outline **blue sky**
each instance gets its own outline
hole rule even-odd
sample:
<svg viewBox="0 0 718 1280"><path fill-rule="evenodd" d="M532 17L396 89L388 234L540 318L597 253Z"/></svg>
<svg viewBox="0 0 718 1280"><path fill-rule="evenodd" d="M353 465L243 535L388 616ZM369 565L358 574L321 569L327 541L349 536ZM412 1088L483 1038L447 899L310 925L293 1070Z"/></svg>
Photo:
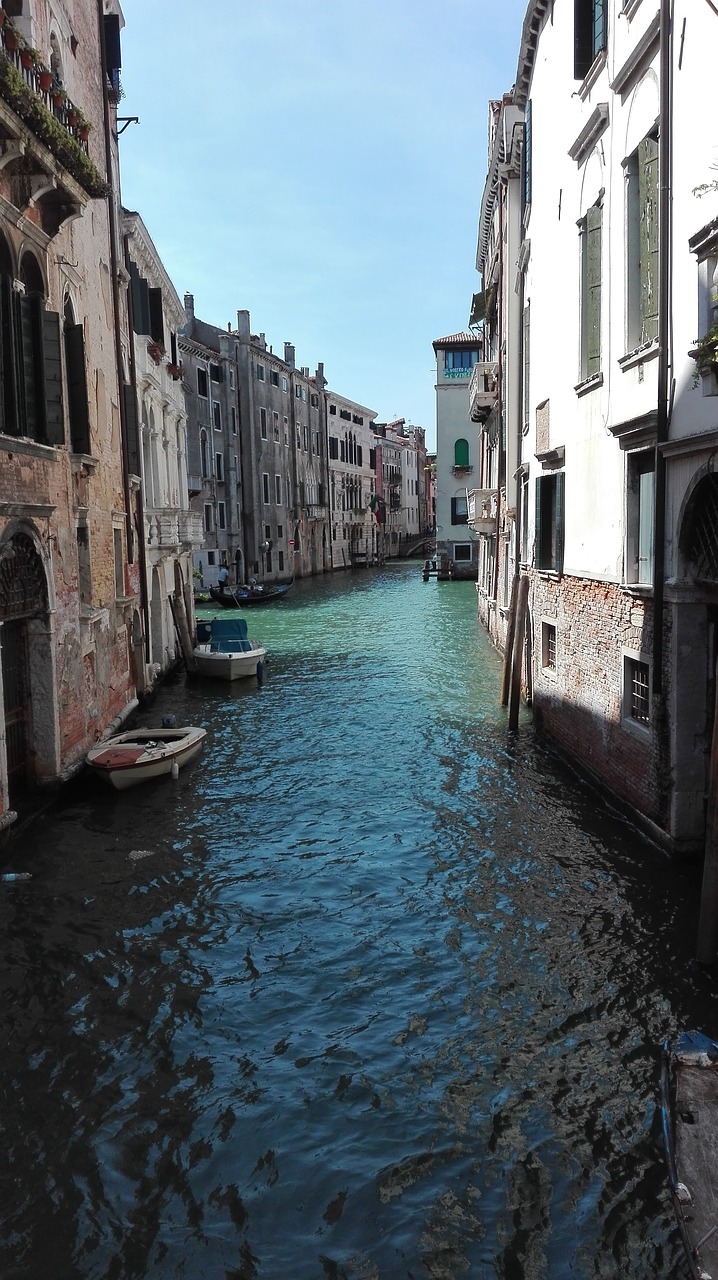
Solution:
<svg viewBox="0 0 718 1280"><path fill-rule="evenodd" d="M513 85L525 4L519 0L250 0L122 0L124 16L121 116L140 116L121 137L122 201L142 216L179 295L194 293L197 317L219 326L235 325L237 308L250 309L253 332L262 332L281 355L285 340L296 346L297 363L314 369L323 360L329 387L377 411L381 421L398 416L425 427L431 444L435 438L433 339L465 328L478 277L474 267L477 220L486 167L488 102Z"/></svg>

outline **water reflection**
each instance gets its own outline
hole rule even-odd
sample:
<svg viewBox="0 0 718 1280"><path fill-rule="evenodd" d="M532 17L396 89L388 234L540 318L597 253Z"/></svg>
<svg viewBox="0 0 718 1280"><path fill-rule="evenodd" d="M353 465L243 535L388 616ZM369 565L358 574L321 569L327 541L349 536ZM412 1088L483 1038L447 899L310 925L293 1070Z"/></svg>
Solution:
<svg viewBox="0 0 718 1280"><path fill-rule="evenodd" d="M477 627L471 584L424 584L415 566L297 585L291 597L250 620L250 632L270 649L265 686L231 690L174 682L143 717L154 724L167 712L210 729L204 757L178 778L119 796L79 782L55 812L22 835L22 855L34 879L2 888L2 1031L5 1045L3 1277L237 1277L379 1277L650 1277L680 1274L678 1246L664 1185L654 1102L658 1042L674 1026L715 1024L714 984L691 962L697 873L677 869L603 806L524 730L510 747L498 705L499 663Z"/></svg>

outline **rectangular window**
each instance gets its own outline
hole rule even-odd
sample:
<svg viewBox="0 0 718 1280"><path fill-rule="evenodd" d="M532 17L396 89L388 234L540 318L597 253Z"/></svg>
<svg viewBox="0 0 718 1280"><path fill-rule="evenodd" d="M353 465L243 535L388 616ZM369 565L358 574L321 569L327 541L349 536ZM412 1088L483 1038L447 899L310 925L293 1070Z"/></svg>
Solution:
<svg viewBox="0 0 718 1280"><path fill-rule="evenodd" d="M271 525L267 524L264 527L264 534L266 542L271 540Z"/></svg>
<svg viewBox="0 0 718 1280"><path fill-rule="evenodd" d="M468 524L468 507L466 495L451 498L451 525ZM394 496L392 493L392 507Z"/></svg>
<svg viewBox="0 0 718 1280"><path fill-rule="evenodd" d="M311 406L318 409L319 403L319 398L316 393L312 393L310 399Z"/></svg>
<svg viewBox="0 0 718 1280"><path fill-rule="evenodd" d="M218 502L217 513L218 528L223 531L226 527L226 510L224 501Z"/></svg>
<svg viewBox="0 0 718 1280"><path fill-rule="evenodd" d="M288 385L287 378L283 376L281 380L282 386L282 390L285 394L288 389Z"/></svg>
<svg viewBox="0 0 718 1280"><path fill-rule="evenodd" d="M528 434L530 425L530 302L525 308L523 313L522 342L523 381L522 394L523 434Z"/></svg>
<svg viewBox="0 0 718 1280"><path fill-rule="evenodd" d="M556 624L544 621L542 624L542 631L541 635L542 643L542 666L544 670L556 671Z"/></svg>
<svg viewBox="0 0 718 1280"><path fill-rule="evenodd" d="M629 454L627 460L627 526L626 581L631 583L649 585L653 583L654 543L655 457L653 450L646 450L639 453Z"/></svg>
<svg viewBox="0 0 718 1280"><path fill-rule="evenodd" d="M329 411L330 415L335 416L337 412L337 408L335 404L331 404L329 407Z"/></svg>
<svg viewBox="0 0 718 1280"><path fill-rule="evenodd" d="M626 339L629 352L656 338L658 331L658 143L656 138L649 136L642 141L637 150L626 163L626 221L627 225L626 266Z"/></svg>
<svg viewBox="0 0 718 1280"><path fill-rule="evenodd" d="M583 382L601 371L601 294L602 272L602 206L598 203L589 209L587 215L579 224L581 252L581 275L580 378Z"/></svg>
<svg viewBox="0 0 718 1280"><path fill-rule="evenodd" d="M257 363L256 368L256 377L258 381L265 382L265 367L261 364Z"/></svg>
<svg viewBox="0 0 718 1280"><path fill-rule="evenodd" d="M282 539L284 535L283 532L283 525L278 525L277 528L277 537L278 539Z"/></svg>
<svg viewBox="0 0 718 1280"><path fill-rule="evenodd" d="M230 389L235 390L235 375L233 367L230 366L229 371L229 383Z"/></svg>
<svg viewBox="0 0 718 1280"><path fill-rule="evenodd" d="M455 543L453 549L453 558L455 563L466 562L471 562L472 558L472 548L471 543Z"/></svg>
<svg viewBox="0 0 718 1280"><path fill-rule="evenodd" d="M307 426L303 425L302 431L303 439L303 448L305 452L308 447L308 435Z"/></svg>
<svg viewBox="0 0 718 1280"><path fill-rule="evenodd" d="M279 550L278 553L278 569L280 572L284 570L284 555L283 551Z"/></svg>
<svg viewBox="0 0 718 1280"><path fill-rule="evenodd" d="M219 452L215 454L215 476L218 481L224 481L223 454Z"/></svg>
<svg viewBox="0 0 718 1280"><path fill-rule="evenodd" d="M285 446L289 446L289 430L288 419L286 416L283 418L284 438L284 442Z"/></svg>
<svg viewBox="0 0 718 1280"><path fill-rule="evenodd" d="M230 410L231 414L231 420L232 434L236 435L237 433L236 408L233 405Z"/></svg>
<svg viewBox="0 0 718 1280"><path fill-rule="evenodd" d="M273 411L273 437L275 442L280 442L280 434L279 415L277 411Z"/></svg>
<svg viewBox="0 0 718 1280"><path fill-rule="evenodd" d="M445 370L470 370L478 360L478 351L465 350L445 351Z"/></svg>
<svg viewBox="0 0 718 1280"><path fill-rule="evenodd" d="M357 446L357 451L356 464L361 467L363 464L363 450L361 446Z"/></svg>
<svg viewBox="0 0 718 1280"><path fill-rule="evenodd" d="M260 407L260 427L261 437L264 441L268 438L267 427L267 411L265 407Z"/></svg>
<svg viewBox="0 0 718 1280"><path fill-rule="evenodd" d="M624 654L623 714L625 719L641 726L648 727L650 723L650 669L648 663L636 658Z"/></svg>
<svg viewBox="0 0 718 1280"><path fill-rule="evenodd" d="M607 0L574 0L574 79L584 80L598 55L607 48Z"/></svg>
<svg viewBox="0 0 718 1280"><path fill-rule="evenodd" d="M199 367L197 369L197 393L200 398L208 398L208 378L206 369Z"/></svg>
<svg viewBox="0 0 718 1280"><path fill-rule="evenodd" d="M282 476L277 474L275 477L275 503L280 506L282 502Z"/></svg>
<svg viewBox="0 0 718 1280"><path fill-rule="evenodd" d="M221 406L219 402L215 401L212 404L213 420L214 429L221 431L222 427L221 412Z"/></svg>
<svg viewBox="0 0 718 1280"><path fill-rule="evenodd" d="M270 479L268 473L263 473L262 477L263 495L263 500L266 505L270 502Z"/></svg>
<svg viewBox="0 0 718 1280"><path fill-rule="evenodd" d="M279 386L279 375L278 371L274 370L270 370L270 379L271 385L275 386Z"/></svg>
<svg viewBox="0 0 718 1280"><path fill-rule="evenodd" d="M210 380L218 385L221 381L221 368L218 364L212 363L210 365Z"/></svg>
<svg viewBox="0 0 718 1280"><path fill-rule="evenodd" d="M82 604L89 605L92 599L92 584L89 530L86 525L78 525L76 531L78 559L78 572L80 600Z"/></svg>
<svg viewBox="0 0 718 1280"><path fill-rule="evenodd" d="M204 526L205 532L211 532L213 529L213 512L211 504L207 503L204 506Z"/></svg>
<svg viewBox="0 0 718 1280"><path fill-rule="evenodd" d="M301 393L302 389L299 384L295 385L295 396L297 399L301 399Z"/></svg>
<svg viewBox="0 0 718 1280"><path fill-rule="evenodd" d="M563 569L564 529L564 495L565 477L563 471L547 475L536 479L535 504L535 567L540 570L562 573Z"/></svg>
<svg viewBox="0 0 718 1280"><path fill-rule="evenodd" d="M124 578L123 543L123 534L121 528L113 528L114 563L115 591L116 598L120 599L125 597Z"/></svg>

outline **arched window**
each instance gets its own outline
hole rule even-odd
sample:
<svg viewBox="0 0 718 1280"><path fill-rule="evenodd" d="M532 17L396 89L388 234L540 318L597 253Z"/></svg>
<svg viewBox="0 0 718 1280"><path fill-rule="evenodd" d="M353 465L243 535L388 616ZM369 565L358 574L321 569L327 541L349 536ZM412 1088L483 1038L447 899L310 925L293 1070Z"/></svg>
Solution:
<svg viewBox="0 0 718 1280"><path fill-rule="evenodd" d="M458 468L465 468L469 466L469 442L465 439L457 439L454 448L454 466Z"/></svg>
<svg viewBox="0 0 718 1280"><path fill-rule="evenodd" d="M56 80L61 84L63 80L63 66L58 37L54 31L50 36L50 68Z"/></svg>
<svg viewBox="0 0 718 1280"><path fill-rule="evenodd" d="M23 289L16 289L11 271L6 271L6 254L1 255L0 290L3 322L0 334L3 420L1 426L3 433L32 439L44 444L57 445L64 443L64 410L63 406L60 319L58 314L46 310L44 276L34 253L24 252L17 275Z"/></svg>
<svg viewBox="0 0 718 1280"><path fill-rule="evenodd" d="M712 583L718 582L718 540L715 533L718 528L718 475L711 473L703 478L697 486L689 501L681 532L680 543L691 572L697 580Z"/></svg>

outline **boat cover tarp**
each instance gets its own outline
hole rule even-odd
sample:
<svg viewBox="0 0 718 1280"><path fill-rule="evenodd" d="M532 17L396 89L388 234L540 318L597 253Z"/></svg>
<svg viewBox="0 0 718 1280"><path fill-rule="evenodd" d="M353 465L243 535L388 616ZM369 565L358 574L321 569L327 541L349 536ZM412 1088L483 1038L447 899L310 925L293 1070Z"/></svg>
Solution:
<svg viewBox="0 0 718 1280"><path fill-rule="evenodd" d="M217 618L212 620L211 627L211 651L227 653L250 651L252 647L247 635L247 621L242 618Z"/></svg>

